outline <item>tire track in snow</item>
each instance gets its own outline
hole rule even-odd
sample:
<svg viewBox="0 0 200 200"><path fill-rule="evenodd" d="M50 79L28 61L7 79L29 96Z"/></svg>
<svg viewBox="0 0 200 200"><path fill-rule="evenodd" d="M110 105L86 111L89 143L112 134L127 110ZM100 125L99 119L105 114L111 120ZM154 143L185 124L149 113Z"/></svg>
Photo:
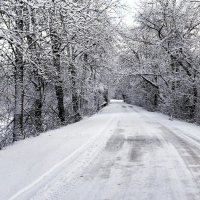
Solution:
<svg viewBox="0 0 200 200"><path fill-rule="evenodd" d="M20 190L8 199L9 200L15 200L19 198L22 195L29 191L43 181L44 181L61 167L68 161L79 154L80 154L83 152L92 145L94 141L96 141L101 134L105 131L112 122L113 121L115 120L116 116L113 116L100 131L90 140L85 144L80 147L72 153L62 160L56 164L52 167L46 172L34 181L32 183L25 187Z"/></svg>
<svg viewBox="0 0 200 200"><path fill-rule="evenodd" d="M200 186L200 144L194 139L181 132L182 133L175 132L162 125L161 127L160 127L164 134L163 135L164 138L174 146L183 160L189 171L190 171L194 181L195 181L198 186Z"/></svg>

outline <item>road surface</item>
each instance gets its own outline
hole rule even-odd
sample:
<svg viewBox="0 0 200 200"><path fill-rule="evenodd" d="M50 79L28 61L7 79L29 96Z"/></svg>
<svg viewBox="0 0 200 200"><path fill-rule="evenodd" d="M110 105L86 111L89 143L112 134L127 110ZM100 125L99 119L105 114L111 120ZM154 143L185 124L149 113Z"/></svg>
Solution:
<svg viewBox="0 0 200 200"><path fill-rule="evenodd" d="M94 136L86 140L71 153L34 179L11 195L9 199L32 200L200 200L200 128L187 123L176 121L170 121L166 116L159 114L147 112L140 108L120 102L113 102L98 114L85 122L89 129L93 131ZM85 132L84 128L81 123L77 123L80 132ZM96 126L100 120L101 122L100 126Z"/></svg>

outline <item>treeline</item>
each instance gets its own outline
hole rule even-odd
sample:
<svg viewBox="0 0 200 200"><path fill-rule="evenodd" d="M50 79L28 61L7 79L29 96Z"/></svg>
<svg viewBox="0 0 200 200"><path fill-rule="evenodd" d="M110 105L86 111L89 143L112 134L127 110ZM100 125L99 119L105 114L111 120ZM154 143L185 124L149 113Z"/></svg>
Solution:
<svg viewBox="0 0 200 200"><path fill-rule="evenodd" d="M111 56L113 48L113 32L110 20L111 16L109 14L116 6L115 1L97 0L25 0L1 0L0 5L0 114L0 147L10 142L19 140L31 135L37 135L42 132L63 125L79 121L85 115L91 114L99 110L101 106L108 102L108 82L109 82L107 66Z"/></svg>
<svg viewBox="0 0 200 200"><path fill-rule="evenodd" d="M192 122L196 122L200 123L200 2L196 1L182 0L178 1L174 0L151 0L141 4L138 9L133 28L129 29L128 33L121 33L123 44L123 50L118 60L121 70L124 74L121 79L118 89L127 101L138 105L143 106L149 110L153 111L157 110L168 114L173 117L184 119Z"/></svg>

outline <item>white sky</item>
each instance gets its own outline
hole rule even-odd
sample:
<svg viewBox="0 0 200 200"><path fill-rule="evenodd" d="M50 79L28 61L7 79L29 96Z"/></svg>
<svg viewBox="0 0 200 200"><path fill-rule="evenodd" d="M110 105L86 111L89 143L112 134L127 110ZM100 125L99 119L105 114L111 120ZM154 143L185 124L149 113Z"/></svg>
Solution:
<svg viewBox="0 0 200 200"><path fill-rule="evenodd" d="M128 6L129 10L127 10L127 12L125 14L124 19L123 21L129 26L133 25L134 24L133 19L134 11L137 6L137 4L141 1L139 0L122 0L122 2L126 4Z"/></svg>

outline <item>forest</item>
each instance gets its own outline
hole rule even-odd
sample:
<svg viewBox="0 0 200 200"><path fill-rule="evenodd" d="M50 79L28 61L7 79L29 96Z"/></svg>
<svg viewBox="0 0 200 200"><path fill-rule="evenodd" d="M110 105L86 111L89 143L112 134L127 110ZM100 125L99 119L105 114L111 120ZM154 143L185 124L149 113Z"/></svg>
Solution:
<svg viewBox="0 0 200 200"><path fill-rule="evenodd" d="M194 123L200 123L200 2L188 0L151 0L141 1L134 10L133 25L128 27L122 19L126 8L121 0L0 0L0 149L6 145L31 136L36 136L45 131L80 121L83 117L92 115L108 104L110 98L124 99L127 103L141 106L150 111L157 111L169 115L171 119L176 118L185 120Z"/></svg>

